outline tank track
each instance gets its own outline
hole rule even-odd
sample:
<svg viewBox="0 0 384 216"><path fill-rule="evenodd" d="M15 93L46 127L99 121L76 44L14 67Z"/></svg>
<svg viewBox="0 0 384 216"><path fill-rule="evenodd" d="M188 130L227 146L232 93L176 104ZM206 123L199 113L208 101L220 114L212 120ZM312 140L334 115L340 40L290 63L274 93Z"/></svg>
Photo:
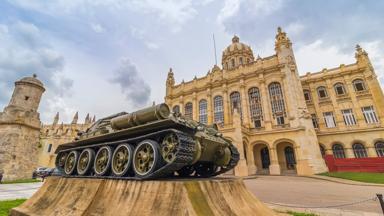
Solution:
<svg viewBox="0 0 384 216"><path fill-rule="evenodd" d="M175 161L164 165L149 175L145 177L141 178L135 176L129 177L119 177L111 175L107 176L97 176L91 175L87 176L71 175L62 174L63 177L74 178L90 178L113 179L125 179L140 180L162 178L172 176L174 172L180 169L185 166L189 165L193 162L193 158L195 151L195 142L191 136L183 132L173 129L165 130L155 133L150 134L136 138L123 140L116 142L104 143L87 146L80 148L73 148L64 150L61 152L69 152L73 150L80 150L91 147L107 146L115 146L121 143L130 143L134 141L138 142L145 139L151 139L158 138L162 135L169 133L173 133L177 136L179 143L177 146Z"/></svg>
<svg viewBox="0 0 384 216"><path fill-rule="evenodd" d="M231 158L228 165L224 167L222 167L213 174L213 176L216 176L224 173L234 168L237 164L240 158L240 155L237 149L233 144L229 145L229 146L231 153Z"/></svg>

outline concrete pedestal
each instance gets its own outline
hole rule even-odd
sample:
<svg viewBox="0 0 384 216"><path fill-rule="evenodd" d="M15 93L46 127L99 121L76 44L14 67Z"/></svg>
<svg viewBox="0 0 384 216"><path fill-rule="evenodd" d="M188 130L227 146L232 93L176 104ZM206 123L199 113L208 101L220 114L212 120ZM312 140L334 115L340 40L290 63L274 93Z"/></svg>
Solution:
<svg viewBox="0 0 384 216"><path fill-rule="evenodd" d="M227 215L275 215L277 214L262 203L247 190L242 180L238 178L216 178L212 179L172 180L143 181L127 180L92 179L69 178L49 177L42 187L28 200L20 206L11 210L10 215L14 216L19 215L55 215L59 216L70 215L137 215L153 216L170 215L218 215L222 216Z"/></svg>

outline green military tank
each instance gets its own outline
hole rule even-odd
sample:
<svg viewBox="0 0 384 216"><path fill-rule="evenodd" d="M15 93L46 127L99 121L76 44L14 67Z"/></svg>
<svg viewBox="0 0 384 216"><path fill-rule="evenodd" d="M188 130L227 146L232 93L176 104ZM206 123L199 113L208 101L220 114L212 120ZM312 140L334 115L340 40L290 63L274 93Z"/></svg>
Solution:
<svg viewBox="0 0 384 216"><path fill-rule="evenodd" d="M154 179L172 177L209 177L218 175L228 171L235 167L239 159L239 154L235 146L219 132L215 124L210 126L185 118L180 113L171 113L169 107L163 103L131 113L122 112L96 121L87 131L79 133L75 141L58 146L55 152L57 154L56 167L61 175L75 177L111 178L124 179Z"/></svg>

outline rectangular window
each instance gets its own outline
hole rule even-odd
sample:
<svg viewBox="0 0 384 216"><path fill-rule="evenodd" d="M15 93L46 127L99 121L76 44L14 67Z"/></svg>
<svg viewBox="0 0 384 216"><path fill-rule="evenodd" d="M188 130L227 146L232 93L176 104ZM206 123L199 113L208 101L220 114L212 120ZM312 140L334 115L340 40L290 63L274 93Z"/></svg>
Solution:
<svg viewBox="0 0 384 216"><path fill-rule="evenodd" d="M261 128L261 120L260 119L256 119L255 118L254 123L255 128Z"/></svg>
<svg viewBox="0 0 384 216"><path fill-rule="evenodd" d="M356 125L356 121L352 111L352 109L344 109L346 110L341 110L345 124L345 125L349 126L354 125Z"/></svg>
<svg viewBox="0 0 384 216"><path fill-rule="evenodd" d="M368 124L378 123L378 119L377 117L374 109L373 106L366 106L368 107L363 107L361 108L366 122Z"/></svg>
<svg viewBox="0 0 384 216"><path fill-rule="evenodd" d="M277 125L284 125L284 117L282 116L278 116L276 117Z"/></svg>
<svg viewBox="0 0 384 216"><path fill-rule="evenodd" d="M319 128L319 127L316 114L311 114L312 121L314 128Z"/></svg>
<svg viewBox="0 0 384 216"><path fill-rule="evenodd" d="M324 112L323 114L325 123L327 128L332 128L336 127L335 118L334 120L333 112Z"/></svg>

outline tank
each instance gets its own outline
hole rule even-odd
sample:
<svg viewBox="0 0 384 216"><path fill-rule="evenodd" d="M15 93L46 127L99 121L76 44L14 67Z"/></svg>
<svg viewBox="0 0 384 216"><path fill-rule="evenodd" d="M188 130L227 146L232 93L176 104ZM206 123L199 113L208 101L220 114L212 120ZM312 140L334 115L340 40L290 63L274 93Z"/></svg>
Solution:
<svg viewBox="0 0 384 216"><path fill-rule="evenodd" d="M123 112L100 119L93 124L84 132L80 132L73 142L62 144L56 149L56 167L61 175L71 177L133 179L152 179L176 177L183 177L194 178L215 176L226 172L235 167L239 159L239 154L235 146L219 132L216 124L206 125L186 118L179 113L171 113L169 107L164 103L129 113Z"/></svg>

